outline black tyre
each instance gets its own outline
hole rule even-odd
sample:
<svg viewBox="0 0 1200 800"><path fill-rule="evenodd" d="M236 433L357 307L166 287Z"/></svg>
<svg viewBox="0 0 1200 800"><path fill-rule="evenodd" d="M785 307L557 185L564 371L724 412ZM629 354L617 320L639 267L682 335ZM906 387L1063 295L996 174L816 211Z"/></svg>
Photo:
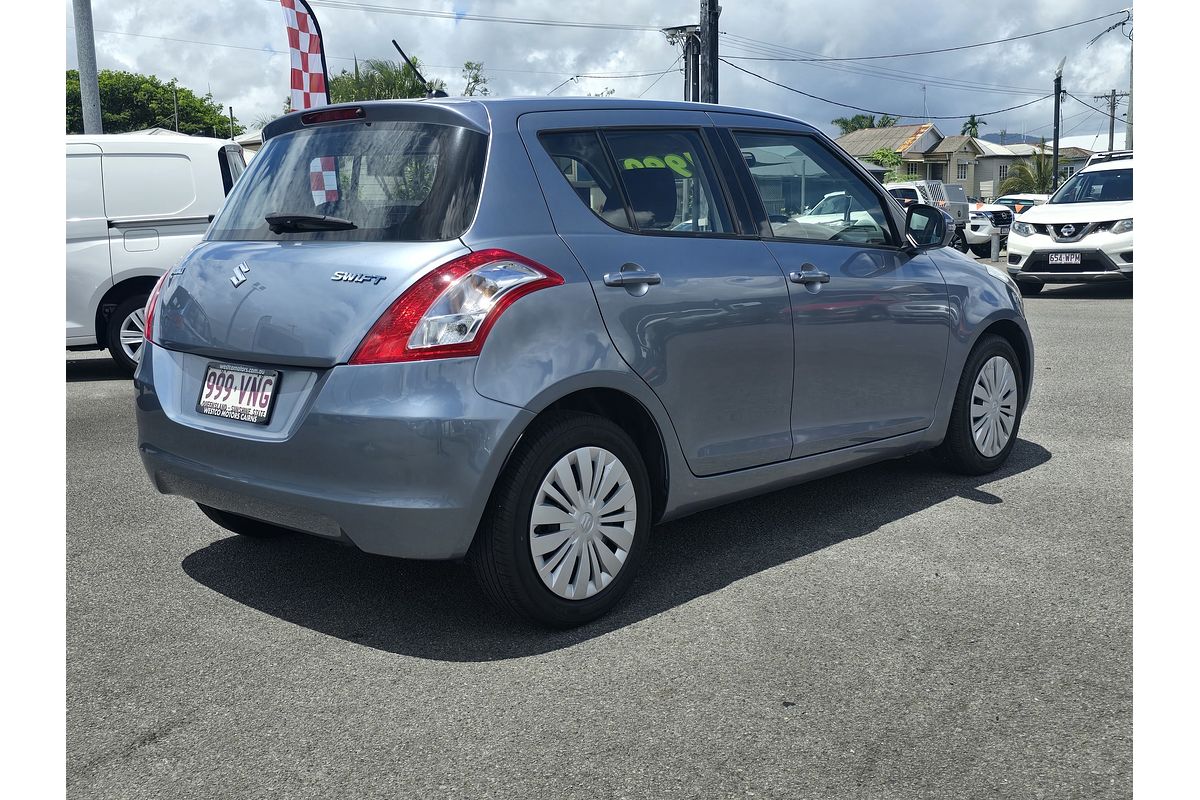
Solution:
<svg viewBox="0 0 1200 800"><path fill-rule="evenodd" d="M982 244L970 245L970 252L978 258L990 258L991 252L990 242Z"/></svg>
<svg viewBox="0 0 1200 800"><path fill-rule="evenodd" d="M1000 336L987 335L978 342L968 358L958 385L946 437L935 453L947 468L964 474L977 475L992 472L1005 463L1017 441L1023 407L1024 381L1019 362L1011 345Z"/></svg>
<svg viewBox="0 0 1200 800"><path fill-rule="evenodd" d="M143 344L142 339L144 335L144 309L149 295L136 295L125 300L114 310L107 322L105 344L113 360L125 372L132 375L137 366Z"/></svg>
<svg viewBox="0 0 1200 800"><path fill-rule="evenodd" d="M1045 287L1045 284L1040 282L1024 281L1018 281L1018 288L1023 296L1027 296L1039 294Z"/></svg>
<svg viewBox="0 0 1200 800"><path fill-rule="evenodd" d="M468 558L481 585L497 604L522 617L550 627L570 627L592 621L609 611L628 589L649 546L651 509L650 486L646 468L634 443L620 427L601 416L556 411L539 420L523 438L497 482Z"/></svg>
<svg viewBox="0 0 1200 800"><path fill-rule="evenodd" d="M287 531L282 528L265 522L197 503L198 507L205 516L222 528L236 534L254 538L269 538L279 536Z"/></svg>

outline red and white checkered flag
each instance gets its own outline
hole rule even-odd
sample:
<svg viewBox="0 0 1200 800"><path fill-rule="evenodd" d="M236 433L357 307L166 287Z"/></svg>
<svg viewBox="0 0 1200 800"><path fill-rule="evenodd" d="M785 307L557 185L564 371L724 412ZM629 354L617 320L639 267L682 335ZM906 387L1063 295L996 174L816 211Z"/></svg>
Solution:
<svg viewBox="0 0 1200 800"><path fill-rule="evenodd" d="M290 69L291 104L293 109L301 111L329 104L328 83L321 32L315 16L305 0L280 0L286 23L291 62Z"/></svg>

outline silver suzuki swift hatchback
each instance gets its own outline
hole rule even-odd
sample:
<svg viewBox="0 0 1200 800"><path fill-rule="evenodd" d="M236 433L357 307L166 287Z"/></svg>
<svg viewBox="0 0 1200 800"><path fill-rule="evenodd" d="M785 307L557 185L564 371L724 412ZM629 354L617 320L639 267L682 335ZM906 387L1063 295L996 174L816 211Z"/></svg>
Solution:
<svg viewBox="0 0 1200 800"><path fill-rule="evenodd" d="M1012 452L1030 391L1034 353L1018 290L1003 271L977 264L946 245L955 230L943 210L917 204L902 210L874 179L818 130L781 115L721 106L583 98L394 101L333 106L276 120L264 130L265 145L234 189L202 242L159 282L147 306L147 343L135 378L140 455L157 490L192 499L218 526L249 537L296 531L349 543L367 552L416 559L469 559L486 591L505 608L547 625L569 626L595 619L621 599L646 555L653 523L879 460L933 449L950 469L977 474L997 469ZM840 213L812 213L829 197L846 197Z"/></svg>

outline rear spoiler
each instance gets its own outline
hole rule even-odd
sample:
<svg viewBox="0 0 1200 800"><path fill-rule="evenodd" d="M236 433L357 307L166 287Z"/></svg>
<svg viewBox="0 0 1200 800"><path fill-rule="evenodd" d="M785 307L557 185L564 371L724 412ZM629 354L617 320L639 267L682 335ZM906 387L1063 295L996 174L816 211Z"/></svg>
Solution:
<svg viewBox="0 0 1200 800"><path fill-rule="evenodd" d="M460 99L447 101L436 99L394 100L335 104L320 107L319 112L357 111L350 121L357 122L392 121L415 122L448 125L466 128L486 135L491 132L487 112L481 104ZM302 118L310 114L315 110L307 110L303 112L291 112L270 122L262 131L263 144L273 137L305 127L312 128L313 124L305 125ZM318 124L345 124L343 120L335 119L331 122ZM340 115L333 113L328 116L335 118Z"/></svg>

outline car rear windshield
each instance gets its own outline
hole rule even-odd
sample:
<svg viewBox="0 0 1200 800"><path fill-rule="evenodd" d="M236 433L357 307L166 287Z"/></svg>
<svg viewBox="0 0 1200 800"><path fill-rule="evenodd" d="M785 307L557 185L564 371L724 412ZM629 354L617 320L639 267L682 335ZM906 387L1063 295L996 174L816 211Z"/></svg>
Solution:
<svg viewBox="0 0 1200 800"><path fill-rule="evenodd" d="M918 195L915 189L909 188L894 188L888 190L891 195L897 199L904 201L913 202L918 201Z"/></svg>
<svg viewBox="0 0 1200 800"><path fill-rule="evenodd" d="M1080 172L1071 177L1048 202L1052 204L1095 202L1108 202L1131 201L1133 197L1132 167L1127 169L1112 169Z"/></svg>
<svg viewBox="0 0 1200 800"><path fill-rule="evenodd" d="M460 127L442 124L375 121L336 124L293 131L271 138L247 168L210 230L209 240L289 241L438 241L452 239L464 233L474 217L483 176L487 135ZM267 215L291 215L301 221L272 232ZM306 229L305 219L323 217L345 220L350 225L310 225L334 229Z"/></svg>

